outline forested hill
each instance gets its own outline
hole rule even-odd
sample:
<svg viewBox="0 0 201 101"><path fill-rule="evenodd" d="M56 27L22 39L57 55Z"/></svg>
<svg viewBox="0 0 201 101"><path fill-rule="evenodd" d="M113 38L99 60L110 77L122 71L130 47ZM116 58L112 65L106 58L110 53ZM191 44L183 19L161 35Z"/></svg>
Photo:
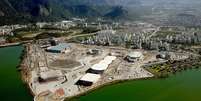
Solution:
<svg viewBox="0 0 201 101"><path fill-rule="evenodd" d="M17 23L21 22L42 21L48 20L52 21L61 19L65 19L71 17L99 17L118 18L125 18L127 15L127 9L123 7L129 6L133 6L138 5L141 3L137 0L1 0L0 3L0 24Z"/></svg>
<svg viewBox="0 0 201 101"><path fill-rule="evenodd" d="M112 20L117 19L117 20L121 19L138 20L146 21L152 23L161 25L165 24L166 25L181 25L196 26L201 25L201 11L200 13L201 5L201 0L0 0L0 25L9 24L28 22L45 21L56 21L73 17L86 17L91 19L95 19L99 17L107 18Z"/></svg>

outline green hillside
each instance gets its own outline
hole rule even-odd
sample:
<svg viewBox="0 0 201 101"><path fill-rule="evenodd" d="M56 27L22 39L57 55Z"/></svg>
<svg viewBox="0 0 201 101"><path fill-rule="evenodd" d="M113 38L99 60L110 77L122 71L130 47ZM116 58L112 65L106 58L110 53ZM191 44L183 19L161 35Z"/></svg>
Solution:
<svg viewBox="0 0 201 101"><path fill-rule="evenodd" d="M122 6L120 0L1 0L0 3L0 23L1 25L5 24L20 23L28 22L43 21L53 21L70 18L71 17L99 17L118 18L125 17L127 12L126 9L123 9L123 3Z"/></svg>

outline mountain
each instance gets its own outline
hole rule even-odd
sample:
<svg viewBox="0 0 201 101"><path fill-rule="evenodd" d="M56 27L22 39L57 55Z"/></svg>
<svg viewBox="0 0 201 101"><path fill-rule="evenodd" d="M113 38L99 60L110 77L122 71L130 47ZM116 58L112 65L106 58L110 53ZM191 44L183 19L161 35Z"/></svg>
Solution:
<svg viewBox="0 0 201 101"><path fill-rule="evenodd" d="M5 0L1 0L0 3L0 16L6 16L10 14L14 14L16 12L14 8L12 6L9 1Z"/></svg>
<svg viewBox="0 0 201 101"><path fill-rule="evenodd" d="M124 7L120 7L116 6L118 7L113 8L110 12L104 15L106 17L113 18L111 19L125 18L127 17L128 13L125 9L122 8Z"/></svg>
<svg viewBox="0 0 201 101"><path fill-rule="evenodd" d="M126 8L127 6L131 6L140 5L140 4L139 0L1 0L0 3L0 25L4 24L25 22L46 21L46 20L53 21L70 18L71 17L94 17L119 18L124 17L128 14L126 14L127 10Z"/></svg>
<svg viewBox="0 0 201 101"><path fill-rule="evenodd" d="M176 21L181 22L178 15L181 13L184 14L189 14L195 16L195 18L199 20L201 17L201 0L0 0L0 25L18 23L23 23L41 21L56 21L73 17L87 17L93 19L98 17L102 17L110 19L121 19L138 20L142 20L154 23L166 21L171 23ZM186 17L182 19L190 19L194 21L193 17L189 16L184 16Z"/></svg>

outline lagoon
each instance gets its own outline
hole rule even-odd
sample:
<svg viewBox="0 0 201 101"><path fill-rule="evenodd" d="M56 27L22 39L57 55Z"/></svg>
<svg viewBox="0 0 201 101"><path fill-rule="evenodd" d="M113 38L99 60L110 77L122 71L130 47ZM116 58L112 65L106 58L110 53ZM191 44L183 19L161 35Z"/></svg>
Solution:
<svg viewBox="0 0 201 101"><path fill-rule="evenodd" d="M164 79L154 79L148 80L130 81L113 85L103 87L103 88L94 91L84 96L82 96L76 99L73 99L73 101L201 101L201 70L197 69L193 69L195 70L189 70L177 73L176 75L172 75L168 78Z"/></svg>
<svg viewBox="0 0 201 101"><path fill-rule="evenodd" d="M171 75L169 78L163 79L155 79L145 80L129 81L113 85L106 86L100 89L98 89L84 96L79 97L75 99L72 100L75 101L200 101L201 99L201 70L199 69L191 69L193 70L182 71L184 72L179 72L175 75ZM8 47L0 48L0 81L1 79L0 86L0 95L1 99L0 101L32 101L33 99L25 85L22 82L20 75L21 74L17 71L16 66L19 65L20 59L20 55L22 54L23 48L22 46L14 46L12 47Z"/></svg>
<svg viewBox="0 0 201 101"><path fill-rule="evenodd" d="M0 48L0 101L32 101L33 99L29 92L29 91L23 83L21 79L20 73L18 72L16 67L19 65L20 61L20 57L22 53L23 49L23 47L21 46L15 46L11 47L8 47Z"/></svg>

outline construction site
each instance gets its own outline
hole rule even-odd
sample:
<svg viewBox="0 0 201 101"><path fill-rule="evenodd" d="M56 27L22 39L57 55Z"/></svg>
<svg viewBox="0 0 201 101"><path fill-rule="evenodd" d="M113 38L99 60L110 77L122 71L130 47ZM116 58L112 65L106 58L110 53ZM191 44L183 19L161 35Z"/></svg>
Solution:
<svg viewBox="0 0 201 101"><path fill-rule="evenodd" d="M128 49L120 47L112 47L91 45L87 45L72 43L60 43L54 46L51 46L44 48L42 44L40 42L31 44L26 45L26 58L24 58L25 64L28 68L26 72L26 81L28 84L30 89L34 96L34 101L63 101L64 99L80 95L103 85L117 81L126 80L130 80L146 78L153 77L153 74L145 70L142 66L153 61L158 61L156 57L158 53L155 51L151 51Z"/></svg>

